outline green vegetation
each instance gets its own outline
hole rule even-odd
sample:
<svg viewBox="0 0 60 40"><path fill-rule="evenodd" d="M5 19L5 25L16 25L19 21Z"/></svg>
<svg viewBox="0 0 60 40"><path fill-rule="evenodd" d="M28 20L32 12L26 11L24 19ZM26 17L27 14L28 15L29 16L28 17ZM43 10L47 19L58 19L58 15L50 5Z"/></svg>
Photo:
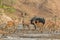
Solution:
<svg viewBox="0 0 60 40"><path fill-rule="evenodd" d="M12 13L16 11L12 6L8 6L2 3L4 1L0 0L0 8L4 9L6 13L7 12L8 12ZM8 2L7 3L8 5ZM11 4L11 3L10 2L10 4Z"/></svg>
<svg viewBox="0 0 60 40"><path fill-rule="evenodd" d="M14 8L9 6L3 5L3 9L7 10L6 11L11 13L16 11Z"/></svg>

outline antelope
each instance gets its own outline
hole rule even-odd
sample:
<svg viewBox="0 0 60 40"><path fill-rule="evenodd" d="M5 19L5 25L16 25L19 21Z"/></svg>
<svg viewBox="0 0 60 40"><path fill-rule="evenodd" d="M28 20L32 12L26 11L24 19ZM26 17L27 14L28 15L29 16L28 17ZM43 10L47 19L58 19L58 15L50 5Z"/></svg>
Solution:
<svg viewBox="0 0 60 40"><path fill-rule="evenodd" d="M45 23L45 19L44 18L34 17L33 17L31 21L31 24L33 24L36 30L36 27L42 27Z"/></svg>
<svg viewBox="0 0 60 40"><path fill-rule="evenodd" d="M30 22L27 18L27 21L26 19L22 21L23 27L23 29L25 29L26 25L29 30L30 30L29 24L30 26Z"/></svg>

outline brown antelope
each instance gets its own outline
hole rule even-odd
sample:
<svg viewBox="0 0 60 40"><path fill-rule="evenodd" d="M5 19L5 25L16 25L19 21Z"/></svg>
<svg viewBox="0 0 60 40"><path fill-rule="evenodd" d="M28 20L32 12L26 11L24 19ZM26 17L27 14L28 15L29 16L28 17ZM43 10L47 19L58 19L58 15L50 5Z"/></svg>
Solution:
<svg viewBox="0 0 60 40"><path fill-rule="evenodd" d="M24 20L23 24L22 22L24 30L27 25L27 27L30 31L30 29L29 24L30 26L30 21L28 20Z"/></svg>

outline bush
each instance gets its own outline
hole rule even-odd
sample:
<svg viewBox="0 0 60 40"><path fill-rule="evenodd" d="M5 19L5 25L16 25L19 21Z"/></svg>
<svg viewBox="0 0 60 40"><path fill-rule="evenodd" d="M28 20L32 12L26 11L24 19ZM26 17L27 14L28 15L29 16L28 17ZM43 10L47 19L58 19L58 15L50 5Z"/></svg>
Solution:
<svg viewBox="0 0 60 40"><path fill-rule="evenodd" d="M0 0L0 8L3 8L5 11L12 13L12 12L15 12L15 9L10 4L11 4L11 2L14 2L14 1L10 0L11 2L10 2L6 0L6 2L4 2L5 0ZM6 4L5 4L6 3ZM10 6L9 5L10 5Z"/></svg>

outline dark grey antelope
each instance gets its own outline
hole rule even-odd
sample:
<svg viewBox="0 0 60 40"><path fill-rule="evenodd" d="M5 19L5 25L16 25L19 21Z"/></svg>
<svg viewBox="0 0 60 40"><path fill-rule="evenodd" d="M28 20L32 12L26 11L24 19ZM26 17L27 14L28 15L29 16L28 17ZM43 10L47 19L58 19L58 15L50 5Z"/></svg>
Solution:
<svg viewBox="0 0 60 40"><path fill-rule="evenodd" d="M31 20L31 24L33 24L36 30L37 25L38 27L45 24L45 19L43 18L37 17L33 17Z"/></svg>

